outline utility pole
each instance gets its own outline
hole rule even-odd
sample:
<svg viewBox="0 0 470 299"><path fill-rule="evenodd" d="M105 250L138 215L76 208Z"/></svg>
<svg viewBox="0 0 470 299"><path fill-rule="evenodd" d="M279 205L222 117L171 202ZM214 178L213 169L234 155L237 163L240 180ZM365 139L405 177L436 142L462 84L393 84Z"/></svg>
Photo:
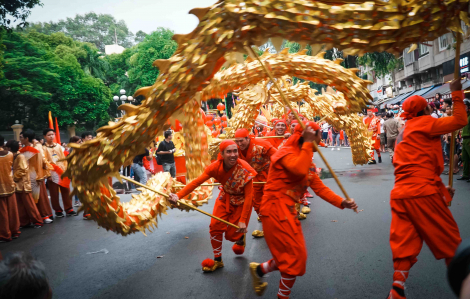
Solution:
<svg viewBox="0 0 470 299"><path fill-rule="evenodd" d="M115 30L115 43L117 46L117 38L116 27Z"/></svg>

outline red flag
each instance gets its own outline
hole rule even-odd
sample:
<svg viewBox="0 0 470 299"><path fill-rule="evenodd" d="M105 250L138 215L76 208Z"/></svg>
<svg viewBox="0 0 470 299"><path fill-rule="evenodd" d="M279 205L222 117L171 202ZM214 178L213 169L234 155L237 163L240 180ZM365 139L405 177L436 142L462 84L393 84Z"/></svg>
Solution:
<svg viewBox="0 0 470 299"><path fill-rule="evenodd" d="M55 117L55 142L59 144L61 144L60 135L59 127L58 126L57 117Z"/></svg>
<svg viewBox="0 0 470 299"><path fill-rule="evenodd" d="M48 115L49 123L49 127L50 129L54 129L52 117L51 112L50 110Z"/></svg>

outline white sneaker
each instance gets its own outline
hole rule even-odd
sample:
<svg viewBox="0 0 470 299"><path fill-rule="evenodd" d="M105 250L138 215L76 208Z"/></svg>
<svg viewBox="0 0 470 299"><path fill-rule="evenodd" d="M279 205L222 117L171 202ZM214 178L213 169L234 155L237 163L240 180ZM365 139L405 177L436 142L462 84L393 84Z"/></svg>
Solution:
<svg viewBox="0 0 470 299"><path fill-rule="evenodd" d="M339 151L340 149L338 146L337 150Z"/></svg>
<svg viewBox="0 0 470 299"><path fill-rule="evenodd" d="M53 223L53 220L49 219L51 218L47 218L43 220L44 225L45 224L48 224Z"/></svg>
<svg viewBox="0 0 470 299"><path fill-rule="evenodd" d="M334 147L333 146L331 150L334 151Z"/></svg>

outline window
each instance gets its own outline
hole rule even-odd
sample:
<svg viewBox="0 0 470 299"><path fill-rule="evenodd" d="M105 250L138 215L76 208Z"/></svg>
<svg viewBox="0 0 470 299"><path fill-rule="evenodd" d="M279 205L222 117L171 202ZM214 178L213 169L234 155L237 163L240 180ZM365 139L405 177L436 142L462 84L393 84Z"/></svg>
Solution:
<svg viewBox="0 0 470 299"><path fill-rule="evenodd" d="M439 51L443 51L447 49L450 43L449 35L447 34L444 35L438 38L439 46Z"/></svg>
<svg viewBox="0 0 470 299"><path fill-rule="evenodd" d="M406 48L404 51L403 55L404 57L405 66L407 66L415 61L414 51L413 51L409 53L408 54L409 48Z"/></svg>
<svg viewBox="0 0 470 299"><path fill-rule="evenodd" d="M429 53L429 47L423 44L419 44L419 55L420 57L425 55Z"/></svg>

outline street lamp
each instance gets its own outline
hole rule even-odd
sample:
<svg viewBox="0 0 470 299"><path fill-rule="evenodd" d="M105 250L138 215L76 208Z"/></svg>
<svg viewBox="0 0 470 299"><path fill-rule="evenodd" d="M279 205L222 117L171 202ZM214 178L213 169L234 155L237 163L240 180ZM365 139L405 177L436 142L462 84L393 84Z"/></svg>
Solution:
<svg viewBox="0 0 470 299"><path fill-rule="evenodd" d="M113 99L118 105L119 106L118 102L120 99L121 103L121 104L125 104L126 100L130 102L131 103L135 102L135 99L131 96L126 96L126 92L123 88L122 90L121 88L120 93L121 96L115 95L113 98ZM123 111L121 111L121 116L123 116L125 112Z"/></svg>

